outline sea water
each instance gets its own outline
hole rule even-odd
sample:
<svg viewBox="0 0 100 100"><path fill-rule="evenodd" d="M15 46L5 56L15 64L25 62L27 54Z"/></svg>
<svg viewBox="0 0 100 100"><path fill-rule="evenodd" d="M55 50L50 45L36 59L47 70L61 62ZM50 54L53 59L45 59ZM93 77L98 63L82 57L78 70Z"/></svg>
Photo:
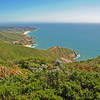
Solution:
<svg viewBox="0 0 100 100"><path fill-rule="evenodd" d="M37 48L42 49L46 49L50 48L54 46L59 46L72 49L73 50L74 50L81 55L81 57L77 59L80 60L85 60L90 59L95 57L100 56L100 24L86 23L24 23L20 24L16 23L18 24L11 24L13 25L17 25L22 26L20 25L34 27L40 29L34 32L30 32L28 35L35 37L36 37L35 41L37 45L34 46Z"/></svg>

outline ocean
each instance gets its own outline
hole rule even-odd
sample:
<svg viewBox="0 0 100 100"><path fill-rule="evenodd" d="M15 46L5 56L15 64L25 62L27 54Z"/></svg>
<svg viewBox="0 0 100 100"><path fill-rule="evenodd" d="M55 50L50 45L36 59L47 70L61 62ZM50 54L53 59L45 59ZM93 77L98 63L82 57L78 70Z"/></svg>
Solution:
<svg viewBox="0 0 100 100"><path fill-rule="evenodd" d="M81 57L76 60L80 60L78 61L83 60L85 60L90 59L95 57L100 56L100 24L86 23L24 23L18 24L20 23L16 23L12 24L5 24L8 25L12 25L27 26L39 28L40 29L34 32L30 32L28 35L35 37L36 37L36 41L35 39L36 44L36 48L42 49L46 49L50 48L54 46L59 46L67 48L69 48L76 51L77 53L81 55ZM3 25L2 23L1 25Z"/></svg>

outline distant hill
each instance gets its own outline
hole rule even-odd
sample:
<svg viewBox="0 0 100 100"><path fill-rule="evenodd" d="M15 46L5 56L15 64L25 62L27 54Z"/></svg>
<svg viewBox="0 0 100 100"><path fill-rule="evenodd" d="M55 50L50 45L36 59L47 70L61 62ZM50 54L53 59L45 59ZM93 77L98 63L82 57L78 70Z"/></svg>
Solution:
<svg viewBox="0 0 100 100"><path fill-rule="evenodd" d="M0 29L0 41L3 42L7 42L18 45L29 46L34 44L33 39L35 38L33 37L27 36L26 37L25 32L28 32L36 30L37 28L28 27L22 26L11 26L13 27L7 26L1 26Z"/></svg>
<svg viewBox="0 0 100 100"><path fill-rule="evenodd" d="M23 41L24 37L24 35L23 34L19 32L20 33L12 32L1 32L0 30L0 41L4 42L3 41L11 42L12 43L14 41L19 41L19 40Z"/></svg>
<svg viewBox="0 0 100 100"><path fill-rule="evenodd" d="M19 32L32 31L36 30L36 28L32 28L27 26L1 26L0 28L0 32L9 32L10 31L15 32Z"/></svg>

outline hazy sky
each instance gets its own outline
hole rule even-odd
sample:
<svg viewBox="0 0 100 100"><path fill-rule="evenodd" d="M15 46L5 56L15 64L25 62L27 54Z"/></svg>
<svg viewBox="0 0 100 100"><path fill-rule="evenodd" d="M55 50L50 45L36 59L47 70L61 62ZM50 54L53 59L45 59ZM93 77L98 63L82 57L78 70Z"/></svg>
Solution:
<svg viewBox="0 0 100 100"><path fill-rule="evenodd" d="M0 0L0 22L98 22L99 24L100 20L100 0Z"/></svg>

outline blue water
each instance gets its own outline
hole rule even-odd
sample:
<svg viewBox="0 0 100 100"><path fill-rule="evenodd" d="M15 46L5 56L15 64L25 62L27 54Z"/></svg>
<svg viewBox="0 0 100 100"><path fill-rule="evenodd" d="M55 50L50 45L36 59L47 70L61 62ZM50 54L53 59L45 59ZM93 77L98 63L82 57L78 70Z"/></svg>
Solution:
<svg viewBox="0 0 100 100"><path fill-rule="evenodd" d="M73 50L74 50L80 54L82 56L77 60L84 60L99 56L100 56L100 24L85 24L75 23L77 24L73 23L36 23L38 24L29 23L17 24L19 23L15 24L12 25L22 25L34 27L40 28L40 30L33 32L32 32L28 34L34 37L34 35L37 39L35 40L38 46L35 48L43 49L47 49L54 46L60 46L72 49Z"/></svg>

